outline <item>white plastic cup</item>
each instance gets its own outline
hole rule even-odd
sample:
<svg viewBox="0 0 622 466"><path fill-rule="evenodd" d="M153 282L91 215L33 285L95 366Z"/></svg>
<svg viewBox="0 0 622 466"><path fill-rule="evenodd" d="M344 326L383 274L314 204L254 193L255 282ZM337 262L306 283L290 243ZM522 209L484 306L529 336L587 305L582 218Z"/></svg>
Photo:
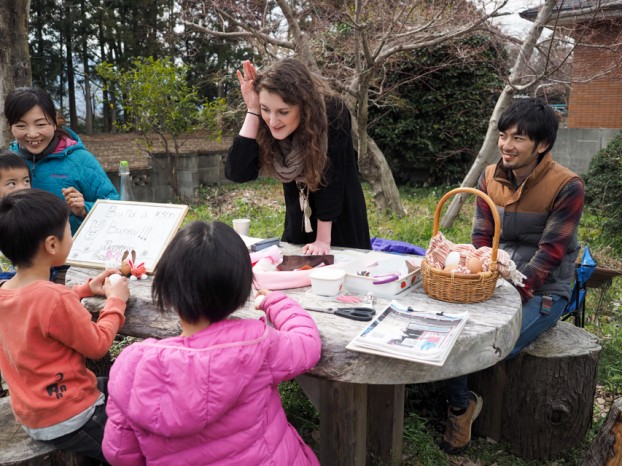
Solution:
<svg viewBox="0 0 622 466"><path fill-rule="evenodd" d="M249 236L250 226L250 219L244 218L240 218L242 219L233 219L232 224L233 222L233 229L240 235Z"/></svg>

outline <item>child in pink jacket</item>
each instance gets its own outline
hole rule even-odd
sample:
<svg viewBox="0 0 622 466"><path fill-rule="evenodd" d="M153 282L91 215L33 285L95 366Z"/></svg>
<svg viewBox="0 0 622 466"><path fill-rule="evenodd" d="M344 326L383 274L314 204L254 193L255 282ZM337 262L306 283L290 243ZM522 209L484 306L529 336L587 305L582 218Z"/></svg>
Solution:
<svg viewBox="0 0 622 466"><path fill-rule="evenodd" d="M272 326L263 319L226 319L249 300L253 278L249 254L241 238L228 226L219 222L194 222L179 232L165 251L156 268L152 291L155 304L164 312L173 311L179 315L182 331L180 336L161 340L149 339L129 346L121 352L110 372L107 412L109 417L105 430L103 449L107 461L113 465L319 465L317 458L286 419L277 388L279 383L311 369L320 359L321 343L315 322L295 301L278 292L259 291L265 296L259 307L266 315Z"/></svg>

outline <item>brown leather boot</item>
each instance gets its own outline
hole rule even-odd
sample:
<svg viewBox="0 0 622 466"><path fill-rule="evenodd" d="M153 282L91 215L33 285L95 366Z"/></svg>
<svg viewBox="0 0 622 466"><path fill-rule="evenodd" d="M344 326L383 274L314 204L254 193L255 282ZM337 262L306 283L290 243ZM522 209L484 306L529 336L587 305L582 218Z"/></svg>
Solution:
<svg viewBox="0 0 622 466"><path fill-rule="evenodd" d="M440 446L446 453L454 455L462 452L466 450L470 443L471 437L471 425L478 416L482 409L483 401L481 397L475 393L470 391L471 399L465 412L460 415L455 414L450 406L448 410L448 421L445 433Z"/></svg>

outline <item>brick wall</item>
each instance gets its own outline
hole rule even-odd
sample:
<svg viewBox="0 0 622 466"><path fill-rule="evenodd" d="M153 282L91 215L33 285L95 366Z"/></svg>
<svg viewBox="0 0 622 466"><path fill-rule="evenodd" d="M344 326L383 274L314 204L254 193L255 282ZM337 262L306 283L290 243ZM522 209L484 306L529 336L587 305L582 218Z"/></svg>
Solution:
<svg viewBox="0 0 622 466"><path fill-rule="evenodd" d="M568 111L567 128L622 128L622 80L615 82L607 80L602 80L595 82L573 84L571 91Z"/></svg>
<svg viewBox="0 0 622 466"><path fill-rule="evenodd" d="M600 22L589 30L579 31L584 34L582 41L587 39L590 43L600 47L588 46L577 46L573 54L573 60L572 83L569 98L567 128L622 128L622 70L617 69L601 78L594 79L599 73L613 68L622 61L622 47L611 47L611 44L620 43L622 27L622 19L615 19Z"/></svg>

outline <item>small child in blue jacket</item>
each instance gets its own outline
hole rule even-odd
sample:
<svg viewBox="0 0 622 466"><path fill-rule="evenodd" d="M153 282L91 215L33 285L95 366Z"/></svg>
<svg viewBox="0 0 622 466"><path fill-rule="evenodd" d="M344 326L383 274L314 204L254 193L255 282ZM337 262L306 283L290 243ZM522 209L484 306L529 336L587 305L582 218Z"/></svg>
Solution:
<svg viewBox="0 0 622 466"><path fill-rule="evenodd" d="M2 150L0 153L0 199L11 192L23 189L30 189L30 173L28 165L25 160L13 152L8 150ZM15 269L12 263L0 252L0 280L10 279L15 273Z"/></svg>

